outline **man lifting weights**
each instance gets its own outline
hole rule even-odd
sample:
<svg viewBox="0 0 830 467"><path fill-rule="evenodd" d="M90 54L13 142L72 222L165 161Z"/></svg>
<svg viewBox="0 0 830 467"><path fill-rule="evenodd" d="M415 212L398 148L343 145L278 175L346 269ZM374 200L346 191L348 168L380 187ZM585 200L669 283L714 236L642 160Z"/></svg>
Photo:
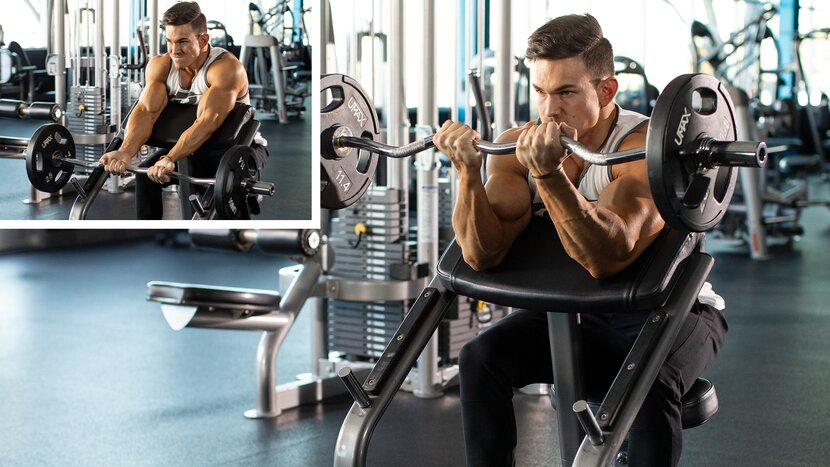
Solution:
<svg viewBox="0 0 830 467"><path fill-rule="evenodd" d="M143 162L141 167L150 167L146 177L136 177L136 202L138 219L162 219L161 188L170 182L170 173L175 170L177 161L192 156L192 176L199 178L214 178L223 153L201 147L220 126L238 102L249 104L247 75L243 65L231 54L222 48L210 46L205 17L197 2L180 2L168 9L163 15L168 53L152 57L146 69L146 86L126 125L124 141L120 149L104 154L100 160L108 172L122 175L133 157L150 137L154 123L169 102L198 106L196 120L190 128L183 132L176 145L167 152L160 151ZM268 154L264 138L258 133L252 145L259 170L264 167Z"/></svg>
<svg viewBox="0 0 830 467"><path fill-rule="evenodd" d="M555 227L568 254L597 279L617 273L633 262L651 243L665 226L650 194L645 160L599 167L567 154L558 141L562 132L603 153L645 146L647 117L620 108L613 101L619 85L614 75L612 47L595 18L589 15L569 15L549 21L529 37L526 55L531 64L533 87L538 95L540 120L507 131L499 137L500 142L517 141L516 155L489 158L486 187L480 177L482 157L472 144L480 136L466 125L447 121L433 139L437 147L451 159L458 172L460 187L452 224L467 263L477 271L498 265L533 216L547 216ZM517 438L512 400L513 389L533 383L553 383L546 314L517 310L463 346L459 359L463 424L468 465L513 465ZM682 447L681 396L714 359L722 344L728 327L721 313L723 300L705 287L675 342L630 431L629 462L631 466L665 466L678 464ZM581 316L586 387L589 398L602 400L649 313L635 314L585 314Z"/></svg>

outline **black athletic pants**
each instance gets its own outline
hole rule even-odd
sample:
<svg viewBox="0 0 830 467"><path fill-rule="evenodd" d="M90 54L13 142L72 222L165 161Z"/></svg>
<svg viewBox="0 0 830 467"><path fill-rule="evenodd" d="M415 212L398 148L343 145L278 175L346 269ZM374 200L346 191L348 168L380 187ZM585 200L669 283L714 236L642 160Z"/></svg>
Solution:
<svg viewBox="0 0 830 467"><path fill-rule="evenodd" d="M135 177L136 204L137 220L161 220L163 215L162 188L179 182L173 179L165 185L154 182L145 176L140 175ZM191 161L191 176L197 178L215 178L218 167L225 151L204 151L200 150L187 158ZM267 148L256 143L252 145L259 173L264 169L268 156ZM151 167L165 154L169 152L166 148L158 151L141 163L139 167ZM204 192L204 187L196 186L195 191L199 193Z"/></svg>
<svg viewBox="0 0 830 467"><path fill-rule="evenodd" d="M546 313L519 310L507 316L466 344L459 355L460 377L460 390L467 461L469 466L509 466L514 464L514 451L517 441L515 418L512 402L513 389L534 383L553 383L553 378ZM677 466L682 448L681 397L696 379L714 359L724 341L727 325L721 313L712 307L697 303L687 317L669 354L630 431L628 449L630 466ZM647 315L643 314L582 314L580 327L583 341L583 367L588 399L601 401L619 369Z"/></svg>

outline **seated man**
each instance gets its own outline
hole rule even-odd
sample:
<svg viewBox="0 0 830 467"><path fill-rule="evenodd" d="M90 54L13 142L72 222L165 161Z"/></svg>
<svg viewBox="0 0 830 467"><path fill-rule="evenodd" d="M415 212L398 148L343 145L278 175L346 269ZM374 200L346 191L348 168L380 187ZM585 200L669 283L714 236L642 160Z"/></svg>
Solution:
<svg viewBox="0 0 830 467"><path fill-rule="evenodd" d="M170 184L169 174L175 169L177 161L192 155L192 175L199 178L214 178L224 152L201 147L222 124L237 102L249 103L247 74L243 66L233 55L223 49L210 46L205 17L196 2L180 2L168 9L163 16L169 54L155 56L149 61L146 71L146 86L126 125L124 141L119 149L103 155L100 161L110 173L125 174L125 168L150 136L155 122L169 101L198 106L196 122L183 133L175 146L168 151L160 151L143 162L141 166L150 167L147 176L136 176L136 199L138 219L162 219L161 191L163 184ZM257 133L253 147L258 168L263 169L268 155L265 140Z"/></svg>
<svg viewBox="0 0 830 467"><path fill-rule="evenodd" d="M665 226L650 195L645 160L604 167L592 165L565 152L558 140L562 131L597 151L608 152L645 146L647 117L622 109L613 102L618 86L614 75L613 52L596 19L589 15L572 15L554 19L536 30L528 40L527 58L532 62L533 86L539 98L540 123L532 122L501 134L500 141L517 141L516 156L491 156L487 163L488 181L484 187L480 175L482 156L471 143L480 136L465 125L447 121L434 138L436 146L450 158L459 173L460 187L452 223L466 262L477 271L499 265L532 216L549 216L567 253L594 277L602 278L623 270L643 252ZM468 465L513 465L517 439L512 399L513 389L533 383L553 383L546 313L518 311L509 315L464 346L460 355L460 393ZM677 465L682 448L681 396L712 361L723 343L726 327L721 298L712 293L699 296L630 431L629 459L630 465ZM590 399L602 400L648 314L609 314L581 315L586 389Z"/></svg>

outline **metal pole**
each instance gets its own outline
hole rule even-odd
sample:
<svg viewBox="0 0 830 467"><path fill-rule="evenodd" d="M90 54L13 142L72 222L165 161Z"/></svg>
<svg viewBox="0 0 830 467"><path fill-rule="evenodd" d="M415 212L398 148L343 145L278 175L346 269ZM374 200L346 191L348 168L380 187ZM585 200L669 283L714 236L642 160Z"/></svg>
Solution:
<svg viewBox="0 0 830 467"><path fill-rule="evenodd" d="M417 154L417 187L418 263L428 264L431 274L438 261L438 168L434 149L429 149ZM420 104L418 110L418 129L428 135L433 134L437 121L435 89L435 0L423 0L423 54ZM438 376L438 336L436 331L426 345L418 360L418 376L413 392L415 396L423 398L434 398L442 396L441 380Z"/></svg>
<svg viewBox="0 0 830 467"><path fill-rule="evenodd" d="M482 79L482 83L486 83L487 78L485 71L485 8L486 4L485 0L476 0L477 28L476 36L477 42L478 68L480 71ZM487 84L483 84L482 87L485 88Z"/></svg>
<svg viewBox="0 0 830 467"><path fill-rule="evenodd" d="M766 176L764 169L758 170L745 167L738 169L746 207L746 225L749 236L749 245L751 258L761 260L769 258L766 234L766 229L763 222L763 192L760 178ZM736 136L738 140L750 138L760 139L749 107L748 94L731 86L726 86L734 104L737 125Z"/></svg>
<svg viewBox="0 0 830 467"><path fill-rule="evenodd" d="M104 20L103 16L104 8L104 0L97 0L96 3L95 16L94 14L96 31L94 49L95 47L94 66L94 86L103 90L104 94L106 93L106 78L105 55L104 28Z"/></svg>
<svg viewBox="0 0 830 467"><path fill-rule="evenodd" d="M435 91L435 7L434 0L423 0L423 33L421 95L420 104L418 110L418 124L436 127L437 113Z"/></svg>
<svg viewBox="0 0 830 467"><path fill-rule="evenodd" d="M115 128L116 133L120 130L121 110L122 105L121 100L121 75L120 70L121 60L120 51L121 47L120 42L119 16L120 12L119 5L119 0L112 0L111 4L112 12L112 39L110 53L110 122Z"/></svg>
<svg viewBox="0 0 830 467"><path fill-rule="evenodd" d="M404 68L404 0L393 0L391 3L389 37L390 90L388 107L389 111L387 132L390 144L397 145L405 144L408 140L404 125L406 105L403 100L404 90L404 82L403 78ZM408 161L402 160L389 160L387 166L387 187L402 190L402 202L406 202L408 194Z"/></svg>
<svg viewBox="0 0 830 467"><path fill-rule="evenodd" d="M322 8L320 10L320 46L316 47L319 50L320 58L319 62L320 66L320 75L328 74L329 68L327 67L328 53L328 47L331 40L329 33L330 27L330 8L328 0L323 0Z"/></svg>
<svg viewBox="0 0 830 467"><path fill-rule="evenodd" d="M328 316L326 303L324 299L317 297L307 300L310 307L313 312L311 330L311 354L312 368L311 372L313 378L323 378L329 376L320 371L320 362L328 359L329 348L328 343Z"/></svg>
<svg viewBox="0 0 830 467"><path fill-rule="evenodd" d="M148 0L147 4L149 20L149 56L152 57L159 54L160 47L159 46L159 29L158 0Z"/></svg>
<svg viewBox="0 0 830 467"><path fill-rule="evenodd" d="M66 60L65 27L65 17L64 12L66 7L65 0L55 0L54 9L57 18L55 18L55 47L54 51L57 57L55 80L55 102L61 106L61 108L66 109ZM66 123L65 112L62 123Z"/></svg>
<svg viewBox="0 0 830 467"><path fill-rule="evenodd" d="M495 66L495 75L497 80L494 91L494 107L495 135L499 135L513 126L511 116L512 104L511 94L512 70L511 66L512 60L511 34L511 15L510 0L501 0L497 2L500 10L499 14L491 15L491 18L498 18L498 30L494 49L496 61Z"/></svg>
<svg viewBox="0 0 830 467"><path fill-rule="evenodd" d="M460 121L460 111L459 100L461 97L461 90L460 79L464 75L459 69L465 65L459 63L462 55L459 50L460 44L459 38L463 38L462 33L461 23L463 16L463 4L460 0L456 2L456 8L454 36L455 40L453 47L453 82L454 84L451 120L456 121ZM449 176L450 180L450 197L453 211L455 207L458 179L458 173L454 170L450 170Z"/></svg>
<svg viewBox="0 0 830 467"><path fill-rule="evenodd" d="M47 56L52 53L53 53L54 47L52 40L53 27L54 21L54 0L46 0L46 13L43 17L43 24L41 25L45 27L47 50Z"/></svg>
<svg viewBox="0 0 830 467"><path fill-rule="evenodd" d="M474 34L473 29L473 18L474 0L466 0L464 22L465 20L465 54L464 63L467 68L472 67L472 55ZM467 125L472 126L472 107L470 101L471 91L467 83L465 90L464 97L464 102L465 116L464 121ZM466 73L464 73L463 79L466 83Z"/></svg>

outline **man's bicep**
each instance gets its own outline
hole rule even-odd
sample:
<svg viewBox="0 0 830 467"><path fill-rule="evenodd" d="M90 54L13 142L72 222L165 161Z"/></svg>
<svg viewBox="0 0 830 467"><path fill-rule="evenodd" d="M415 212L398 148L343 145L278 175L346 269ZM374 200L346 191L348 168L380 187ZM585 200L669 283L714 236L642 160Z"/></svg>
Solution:
<svg viewBox="0 0 830 467"><path fill-rule="evenodd" d="M137 108L142 111L155 116L159 115L167 105L168 99L166 86L164 83L154 82L148 82L141 95Z"/></svg>
<svg viewBox="0 0 830 467"><path fill-rule="evenodd" d="M531 217L531 199L527 182L523 177L511 172L497 172L489 177L485 189L494 213L499 220L505 237L506 246L509 247L515 239L526 227Z"/></svg>
<svg viewBox="0 0 830 467"><path fill-rule="evenodd" d="M664 223L654 202L651 193L644 161L636 161L630 166L601 193L596 206L607 209L622 219L625 226L627 236L636 238L649 237L662 229Z"/></svg>
<svg viewBox="0 0 830 467"><path fill-rule="evenodd" d="M212 122L218 127L232 110L240 95L243 86L236 63L230 61L226 62L216 62L209 71L209 79L210 85L199 104L197 111L197 118Z"/></svg>
<svg viewBox="0 0 830 467"><path fill-rule="evenodd" d="M165 56L159 56L153 58L148 65L146 75L147 82L145 87L140 96L138 106L139 110L158 116L168 103L168 96L166 84L167 69L170 64L165 60L170 60Z"/></svg>
<svg viewBox="0 0 830 467"><path fill-rule="evenodd" d="M201 119L217 123L216 124L218 128L233 108L236 102L237 94L231 90L214 87L210 87L205 93L200 101L197 111L197 119Z"/></svg>

